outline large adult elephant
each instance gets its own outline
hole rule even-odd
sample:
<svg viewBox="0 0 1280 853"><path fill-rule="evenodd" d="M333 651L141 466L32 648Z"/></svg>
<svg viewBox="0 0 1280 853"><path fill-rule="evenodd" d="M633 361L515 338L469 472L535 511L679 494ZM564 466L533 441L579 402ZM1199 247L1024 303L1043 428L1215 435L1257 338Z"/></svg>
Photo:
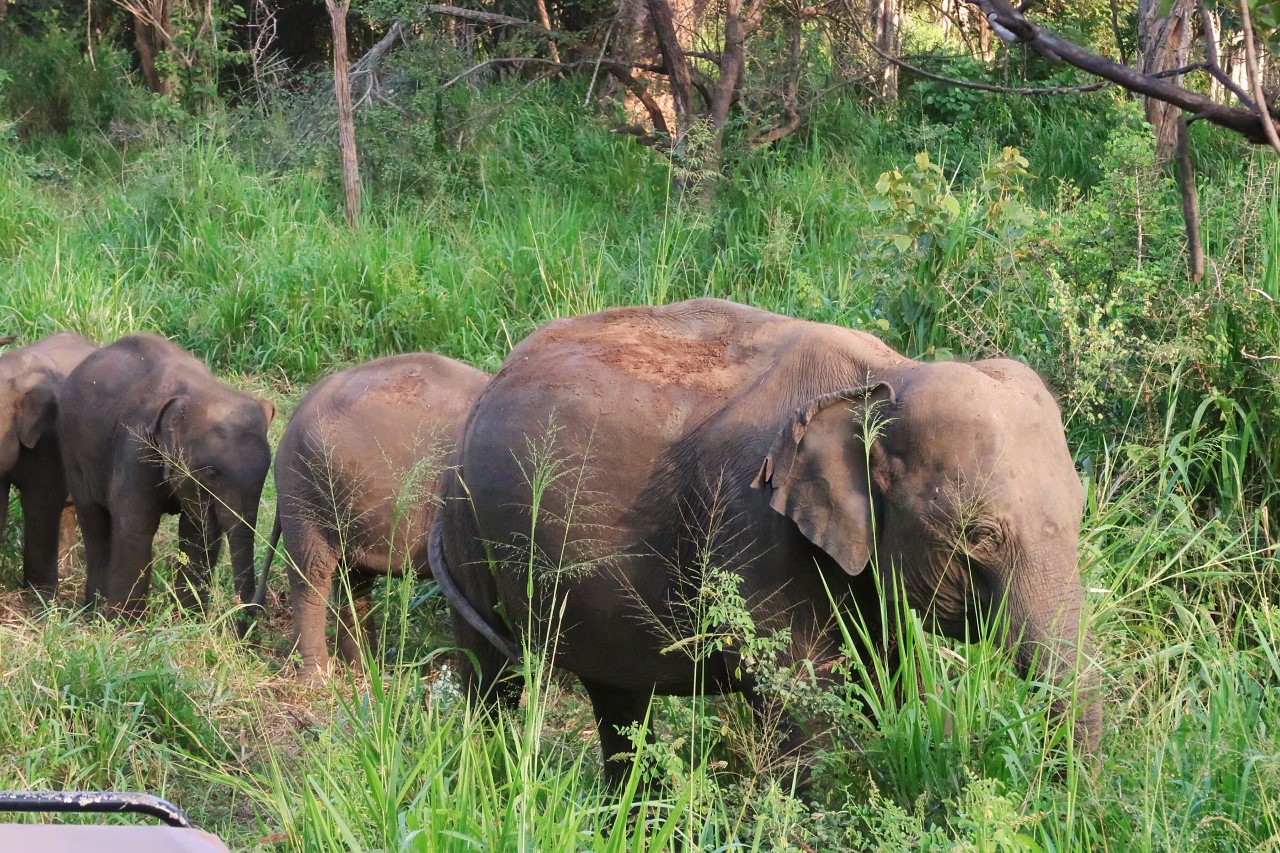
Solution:
<svg viewBox="0 0 1280 853"><path fill-rule="evenodd" d="M366 597L376 575L400 575L406 565L426 568L426 540L438 501L438 479L455 445L469 409L489 378L485 373L445 357L428 353L412 353L375 360L327 377L310 390L294 412L277 449L275 471L278 500L272 547L281 535L289 558L290 596L297 650L303 659L298 676L307 680L327 670L329 661L325 637L330 591L334 592L339 613L338 650L354 669L361 665L360 636L373 646ZM339 567L347 577L347 586L333 583ZM271 551L261 577L265 585Z"/></svg>
<svg viewBox="0 0 1280 853"><path fill-rule="evenodd" d="M960 639L1003 602L1018 665L1061 683L1076 669L1078 651L1088 651L1076 554L1084 499L1054 398L1032 370L1012 360L922 363L903 357L869 334L792 319L726 301L701 299L662 307L623 308L549 323L515 347L468 417L455 472L447 475L430 549L432 569L450 601L457 640L479 663L467 684L472 695L511 697L496 684L521 635L554 649L555 663L577 674L592 699L609 780L620 781L627 764L610 758L631 748L618 729L643 719L652 694L743 690L757 707L763 705L735 648L721 649L703 661L682 652L717 626L702 624L697 594L710 567L740 576L739 590L761 627L789 627L792 659L830 657L840 644L827 590L843 611L860 611L876 634L880 591L900 588L936 631ZM1081 687L1075 738L1086 750L1096 747L1102 726L1096 675L1087 675Z"/></svg>
<svg viewBox="0 0 1280 853"><path fill-rule="evenodd" d="M255 588L254 537L260 495L271 458L266 432L275 412L274 404L231 388L217 380L200 360L163 338L148 334L129 335L87 357L66 379L57 421L66 473L82 532L87 564L86 603L109 614L140 615L145 609L151 571L153 539L163 514L179 514L179 546L185 558L179 569L178 597L183 606L197 605L207 586L225 534L228 538L236 590L244 603L251 601Z"/></svg>
<svg viewBox="0 0 1280 853"><path fill-rule="evenodd" d="M67 491L56 424L59 401L66 376L97 347L73 333L58 333L30 345L0 355L0 534L7 525L10 486L17 488L23 513L23 582L50 599L57 591L60 553L68 549L74 532L74 516L67 505Z"/></svg>

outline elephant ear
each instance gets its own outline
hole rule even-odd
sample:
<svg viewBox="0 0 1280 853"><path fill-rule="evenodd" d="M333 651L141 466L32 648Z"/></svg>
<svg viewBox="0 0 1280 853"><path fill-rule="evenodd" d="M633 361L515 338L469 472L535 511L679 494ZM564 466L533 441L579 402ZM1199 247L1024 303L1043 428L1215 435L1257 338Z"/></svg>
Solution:
<svg viewBox="0 0 1280 853"><path fill-rule="evenodd" d="M867 430L876 427L865 415L878 403L895 401L892 387L882 382L826 394L803 405L787 420L765 460L752 487L771 490L769 505L775 511L790 518L806 538L835 560L848 575L859 575L868 564L874 547L873 505L869 461L875 450L865 442Z"/></svg>
<svg viewBox="0 0 1280 853"><path fill-rule="evenodd" d="M51 431L57 416L57 401L52 381L47 373L36 371L24 377L17 384L16 432L19 442L28 449L34 448L41 438Z"/></svg>
<svg viewBox="0 0 1280 853"><path fill-rule="evenodd" d="M271 425L277 413L276 406L272 400L266 397L257 399L257 403L264 413L268 427Z"/></svg>
<svg viewBox="0 0 1280 853"><path fill-rule="evenodd" d="M149 428L147 439L167 456L176 453L178 446L177 435L189 398L185 395L178 395L169 398L162 404ZM173 460L165 458L165 465L171 464Z"/></svg>

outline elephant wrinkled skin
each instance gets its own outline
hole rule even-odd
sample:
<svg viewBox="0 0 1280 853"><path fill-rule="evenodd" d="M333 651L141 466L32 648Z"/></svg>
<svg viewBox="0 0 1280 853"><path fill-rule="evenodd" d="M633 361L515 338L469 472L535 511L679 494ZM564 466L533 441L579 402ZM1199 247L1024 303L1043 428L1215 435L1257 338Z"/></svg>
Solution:
<svg viewBox="0 0 1280 853"><path fill-rule="evenodd" d="M879 590L900 589L934 630L961 639L1004 602L1004 637L1021 669L1067 686L1090 645L1080 619L1084 597L1076 561L1084 498L1054 398L1031 368L1010 360L923 363L905 358L865 332L796 320L720 300L701 299L662 307L622 308L546 324L516 347L472 408L430 540L432 569L451 603L456 640L479 664L467 667L470 694L509 701L513 692L498 682L517 635L553 650L555 664L577 674L592 699L610 782L621 780L627 762L609 759L632 748L617 729L643 719L652 694L743 690L758 711L766 708L735 648L718 650L702 661L681 652L702 631L697 607L705 569L720 568L741 577L739 591L762 629L789 628L792 659L829 659L840 647L827 588L843 612L859 611L881 638ZM1095 749L1102 725L1096 672L1079 681L1075 736L1082 749Z"/></svg>
<svg viewBox="0 0 1280 853"><path fill-rule="evenodd" d="M471 405L488 380L488 374L442 356L426 353L412 353L380 359L328 376L309 391L293 414L277 449L275 472L278 498L276 530L289 557L290 597L297 651L303 658L299 676L306 679L327 670L329 662L325 636L329 595L339 566L348 574L349 586L334 589L339 611L339 651L353 668L360 668L360 634L372 645L367 613L355 613L375 575L400 575L405 565L426 568L426 539L436 508L439 475L457 440Z"/></svg>
<svg viewBox="0 0 1280 853"><path fill-rule="evenodd" d="M10 485L17 488L23 513L23 581L48 599L56 594L61 553L69 549L74 530L56 425L60 398L66 376L97 347L73 333L60 333L0 356L0 535L7 524Z"/></svg>
<svg viewBox="0 0 1280 853"><path fill-rule="evenodd" d="M68 483L81 527L87 564L86 603L109 614L140 615L145 609L150 580L153 539L163 514L179 514L179 546L186 560L180 568L177 589L180 603L187 608L199 602L220 552L222 535L227 535L236 590L242 602L249 603L255 590L254 537L260 495L271 459L266 433L276 408L269 400L257 399L220 383L200 360L165 339L148 334L127 336L87 357L66 380L58 422Z"/></svg>

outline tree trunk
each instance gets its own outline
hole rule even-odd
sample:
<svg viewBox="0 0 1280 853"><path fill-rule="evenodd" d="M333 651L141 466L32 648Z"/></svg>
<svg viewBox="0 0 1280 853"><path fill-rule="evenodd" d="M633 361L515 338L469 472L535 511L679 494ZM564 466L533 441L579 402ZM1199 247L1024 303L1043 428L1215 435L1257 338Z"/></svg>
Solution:
<svg viewBox="0 0 1280 853"><path fill-rule="evenodd" d="M891 56L898 56L901 52L901 32L900 28L901 0L871 0L870 9L871 31L877 47L883 52ZM893 62L883 62L877 74L879 87L878 96L885 100L896 101L898 93L898 68Z"/></svg>
<svg viewBox="0 0 1280 853"><path fill-rule="evenodd" d="M1172 0L1165 15L1160 14L1168 0L1139 0L1139 43L1141 54L1141 71L1148 75L1182 67L1188 64L1192 30L1192 17L1195 13L1195 3L1190 0ZM1147 118L1153 127L1156 143L1156 158L1161 161L1169 161L1174 155L1177 144L1177 119L1181 112L1178 107L1147 97L1144 102ZM1169 82L1179 86L1183 85L1183 74L1170 77Z"/></svg>
<svg viewBox="0 0 1280 853"><path fill-rule="evenodd" d="M538 14L538 18L543 28L549 32L551 31L551 24L545 0L535 0L535 7ZM554 62L558 63L561 61L558 46L553 36L548 36L548 46L550 57Z"/></svg>
<svg viewBox="0 0 1280 853"><path fill-rule="evenodd" d="M133 18L135 45L139 55L139 62L145 84L148 90L156 94L167 95L171 89L169 80L160 75L156 66L156 60L161 48L155 28L135 14Z"/></svg>
<svg viewBox="0 0 1280 853"><path fill-rule="evenodd" d="M692 125L694 118L692 97L693 85L687 57L682 43L677 32L669 0L647 0L650 18L668 75L672 96L677 136L684 136Z"/></svg>
<svg viewBox="0 0 1280 853"><path fill-rule="evenodd" d="M330 16L333 34L333 49L334 87L337 104L339 140L345 198L345 214L348 225L354 228L360 215L361 195L349 75L346 18L351 0L326 0L326 7Z"/></svg>

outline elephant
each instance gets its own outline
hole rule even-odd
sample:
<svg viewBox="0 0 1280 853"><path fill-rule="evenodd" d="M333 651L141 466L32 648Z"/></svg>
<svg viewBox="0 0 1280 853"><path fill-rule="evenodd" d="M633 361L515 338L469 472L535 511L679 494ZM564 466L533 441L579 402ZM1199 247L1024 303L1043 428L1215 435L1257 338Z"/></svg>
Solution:
<svg viewBox="0 0 1280 853"><path fill-rule="evenodd" d="M275 414L275 404L229 387L216 379L202 361L161 336L145 333L126 336L88 356L67 378L57 419L66 475L81 528L86 558L86 605L107 615L142 616L150 583L154 537L163 514L178 514L179 547L185 558L178 571L177 598L184 608L201 604L226 534L237 593L247 606L255 591L254 540L259 500L271 459L267 430ZM237 627L242 634L248 623L241 619Z"/></svg>
<svg viewBox="0 0 1280 853"><path fill-rule="evenodd" d="M548 323L517 345L471 409L429 541L429 564L450 605L455 640L476 662L463 668L467 693L491 706L518 698L518 685L502 675L524 644L545 643L555 665L577 676L591 700L609 784L625 779L632 742L618 730L644 720L651 696L741 691L760 717L778 710L751 675L739 646L723 644L702 658L679 652L720 628L700 623L699 592L714 575L732 580L759 630L789 632L788 661L815 660L817 672L842 651L837 615L862 614L874 647L894 642L880 606L902 594L933 631L962 640L985 624L996 624L1021 671L1077 690L1077 701L1052 700L1059 719L1075 710L1074 738L1083 754L1097 748L1102 720L1097 673L1077 660L1090 654L1077 556L1084 497L1055 399L1034 370L1012 359L924 362L908 359L868 333L785 317L723 300L697 299L660 307L617 308Z"/></svg>
<svg viewBox="0 0 1280 853"><path fill-rule="evenodd" d="M290 597L296 645L302 660L298 675L307 681L329 669L326 644L327 600L339 568L352 579L348 587L335 590L339 611L338 651L356 671L361 665L359 624L371 648L375 645L365 598L376 575L400 576L405 565L426 568L426 537L435 512L437 478L456 441L468 411L489 377L486 373L437 354L411 353L383 358L330 375L311 389L294 411L277 448L275 467L277 510L271 544L261 576L263 598L272 553L281 537L289 559Z"/></svg>
<svg viewBox="0 0 1280 853"><path fill-rule="evenodd" d="M56 596L60 564L64 563L75 533L75 517L68 505L68 494L56 427L60 398L67 375L98 347L76 334L62 332L0 356L0 534L7 525L10 485L18 488L23 515L23 582L47 599Z"/></svg>

